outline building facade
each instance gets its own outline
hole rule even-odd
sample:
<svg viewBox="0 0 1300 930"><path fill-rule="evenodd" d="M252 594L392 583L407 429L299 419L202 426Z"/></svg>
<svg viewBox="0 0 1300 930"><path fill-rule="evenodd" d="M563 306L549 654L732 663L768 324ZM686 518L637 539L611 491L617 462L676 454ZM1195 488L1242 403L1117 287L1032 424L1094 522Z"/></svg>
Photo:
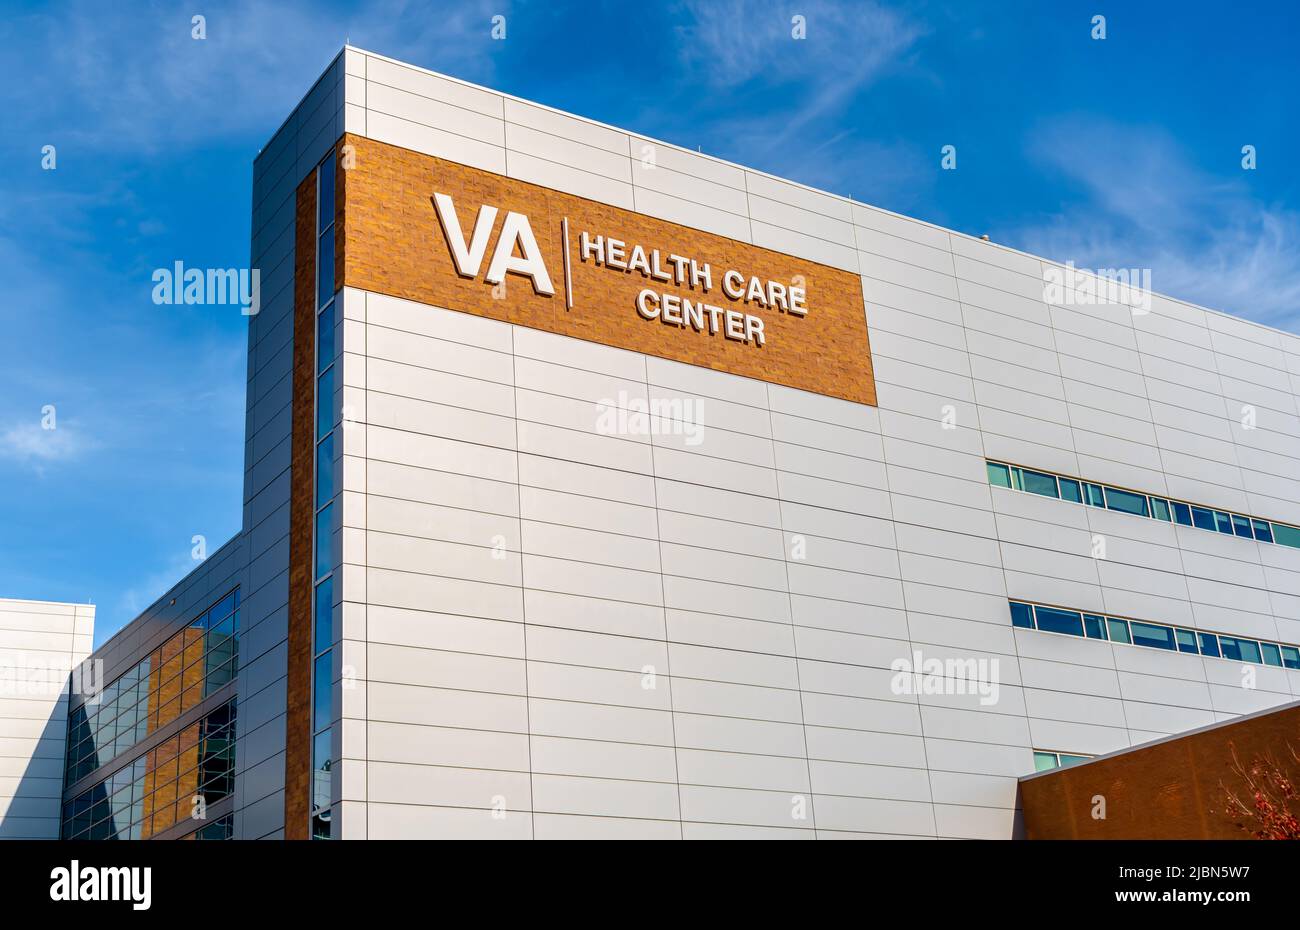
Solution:
<svg viewBox="0 0 1300 930"><path fill-rule="evenodd" d="M109 729L73 701L72 731L94 751L67 759L64 836L837 838L1021 836L1017 780L1040 767L1107 753L1295 700L1300 686L1300 338L390 60L346 47L258 156L254 166L252 266L261 270L260 312L250 318L243 532L100 650L118 723Z"/></svg>
<svg viewBox="0 0 1300 930"><path fill-rule="evenodd" d="M60 802L62 790L72 672L91 652L95 611L94 605L9 599L0 599L0 839L54 839L60 836Z"/></svg>

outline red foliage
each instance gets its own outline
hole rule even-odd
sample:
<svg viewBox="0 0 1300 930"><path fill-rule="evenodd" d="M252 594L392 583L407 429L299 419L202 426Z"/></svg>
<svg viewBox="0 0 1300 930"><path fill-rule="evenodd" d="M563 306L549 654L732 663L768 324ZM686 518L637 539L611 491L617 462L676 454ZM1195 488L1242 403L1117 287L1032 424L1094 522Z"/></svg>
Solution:
<svg viewBox="0 0 1300 930"><path fill-rule="evenodd" d="M1300 791L1295 777L1272 757L1255 757L1247 767L1241 764L1232 745L1232 770L1244 784L1245 790L1239 794L1221 784L1226 798L1225 814L1238 820L1236 826L1256 839L1300 839ZM1287 748L1294 762L1300 762L1300 754L1289 744Z"/></svg>

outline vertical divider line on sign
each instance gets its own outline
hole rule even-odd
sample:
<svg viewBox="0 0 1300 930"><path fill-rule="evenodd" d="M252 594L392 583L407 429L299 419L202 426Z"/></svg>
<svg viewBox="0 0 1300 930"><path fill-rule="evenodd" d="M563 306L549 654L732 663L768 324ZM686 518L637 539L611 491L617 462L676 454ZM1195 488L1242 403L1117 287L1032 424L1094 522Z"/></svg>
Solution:
<svg viewBox="0 0 1300 930"><path fill-rule="evenodd" d="M569 222L567 216L562 219L561 223L563 243L563 262L565 281L565 294L566 310L571 310L573 306L573 297L571 276Z"/></svg>

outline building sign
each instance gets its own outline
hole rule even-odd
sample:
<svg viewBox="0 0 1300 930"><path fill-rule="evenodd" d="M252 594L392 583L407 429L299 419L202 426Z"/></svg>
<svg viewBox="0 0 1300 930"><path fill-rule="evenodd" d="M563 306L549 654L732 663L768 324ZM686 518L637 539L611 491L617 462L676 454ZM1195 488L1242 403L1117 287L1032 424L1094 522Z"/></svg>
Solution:
<svg viewBox="0 0 1300 930"><path fill-rule="evenodd" d="M659 249L646 250L638 243L629 248L620 240L591 235L584 230L579 237L579 259L628 273L636 272L649 279L677 287L677 292L645 287L637 293L635 304L639 317L711 335L721 335L747 345L762 347L766 342L763 317L746 311L704 302L715 288L713 268L708 262L669 253L664 265ZM745 276L734 268L720 274L721 291L727 300L802 316L806 315L805 284L801 279L788 283ZM700 293L701 297L684 296L679 292L684 288Z"/></svg>
<svg viewBox="0 0 1300 930"><path fill-rule="evenodd" d="M347 135L343 143L353 146L350 168L340 172L338 275L342 284L863 403L876 403L861 279L852 273L536 185L366 139Z"/></svg>
<svg viewBox="0 0 1300 930"><path fill-rule="evenodd" d="M719 286L725 300L803 317L807 312L805 283L801 276L788 283L748 276L730 268L714 279L713 267L706 261L662 251L583 230L578 237L579 260L675 287L677 292L644 287L636 294L635 309L641 318L761 347L767 343L763 318L745 310L717 306L704 300ZM551 297L556 292L527 215L507 211L484 281L499 286L509 272L530 279L534 292ZM499 208L483 204L478 210L471 239L467 244L451 194L434 192L433 199L442 231L458 274L471 279L478 277ZM561 222L566 310L573 308L569 219L566 215ZM699 297L678 293L683 289L699 293Z"/></svg>

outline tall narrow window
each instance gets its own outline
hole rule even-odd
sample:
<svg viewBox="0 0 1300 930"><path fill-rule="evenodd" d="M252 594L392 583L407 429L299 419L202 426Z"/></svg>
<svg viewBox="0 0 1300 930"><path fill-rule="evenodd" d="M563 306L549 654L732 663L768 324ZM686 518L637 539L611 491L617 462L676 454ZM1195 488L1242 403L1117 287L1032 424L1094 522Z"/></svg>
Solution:
<svg viewBox="0 0 1300 930"><path fill-rule="evenodd" d="M310 834L315 840L332 838L333 753L332 724L336 710L333 700L334 586L335 558L332 544L334 500L339 488L337 457L342 451L337 432L336 388L339 384L336 345L337 305L334 283L336 177L334 151L317 168L317 280L315 432L314 500L316 509L314 549L314 600L312 616L312 685L311 730L312 761Z"/></svg>

